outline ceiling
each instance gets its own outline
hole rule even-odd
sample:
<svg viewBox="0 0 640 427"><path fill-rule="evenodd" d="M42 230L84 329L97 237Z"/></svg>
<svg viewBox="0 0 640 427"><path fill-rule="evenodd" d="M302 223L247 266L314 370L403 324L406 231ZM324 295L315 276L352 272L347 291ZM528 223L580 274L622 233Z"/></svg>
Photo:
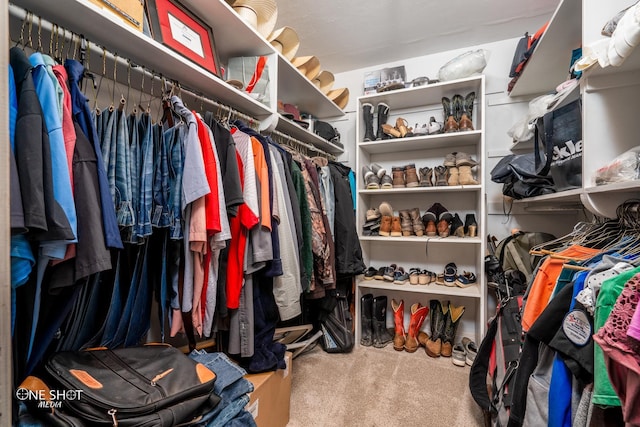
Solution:
<svg viewBox="0 0 640 427"><path fill-rule="evenodd" d="M560 0L446 0L442 1L426 0L277 0L278 18L276 27L289 26L295 29L300 40L298 55L314 55L318 57L323 68L336 73L485 43L518 37L526 31L533 33L551 17Z"/></svg>

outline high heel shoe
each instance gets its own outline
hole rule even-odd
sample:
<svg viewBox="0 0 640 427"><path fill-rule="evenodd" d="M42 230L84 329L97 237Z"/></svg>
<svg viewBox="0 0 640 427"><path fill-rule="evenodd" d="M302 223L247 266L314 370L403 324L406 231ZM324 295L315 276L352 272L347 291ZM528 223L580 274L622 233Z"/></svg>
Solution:
<svg viewBox="0 0 640 427"><path fill-rule="evenodd" d="M452 234L457 237L465 237L465 228L458 214L456 213L451 221L450 230L451 228L451 234Z"/></svg>
<svg viewBox="0 0 640 427"><path fill-rule="evenodd" d="M413 134L408 127L408 122L404 119L400 117L396 120L396 124L395 128L397 129L400 134L401 138L413 136Z"/></svg>
<svg viewBox="0 0 640 427"><path fill-rule="evenodd" d="M467 214L465 220L464 231L464 235L468 236L469 237L476 237L477 233L477 225L476 221L475 216L474 214Z"/></svg>

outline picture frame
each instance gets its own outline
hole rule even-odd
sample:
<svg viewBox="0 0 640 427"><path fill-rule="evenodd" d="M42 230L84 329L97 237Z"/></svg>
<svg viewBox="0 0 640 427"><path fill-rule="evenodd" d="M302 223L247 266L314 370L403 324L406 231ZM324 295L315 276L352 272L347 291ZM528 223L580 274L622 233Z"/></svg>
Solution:
<svg viewBox="0 0 640 427"><path fill-rule="evenodd" d="M221 78L220 62L215 47L213 30L200 19L176 0L146 0L145 5L150 27L151 37L217 76Z"/></svg>

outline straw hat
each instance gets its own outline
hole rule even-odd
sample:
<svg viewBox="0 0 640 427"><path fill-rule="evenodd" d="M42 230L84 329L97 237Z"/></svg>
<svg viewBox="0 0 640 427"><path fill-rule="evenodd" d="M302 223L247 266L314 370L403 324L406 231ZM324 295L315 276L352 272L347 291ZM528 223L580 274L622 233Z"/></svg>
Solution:
<svg viewBox="0 0 640 427"><path fill-rule="evenodd" d="M330 72L326 70L322 70L318 75L313 81L313 82L326 96L332 88L334 81L334 75Z"/></svg>
<svg viewBox="0 0 640 427"><path fill-rule="evenodd" d="M345 108L349 100L349 92L348 88L341 88L332 90L327 94L328 98L332 101L341 109Z"/></svg>
<svg viewBox="0 0 640 427"><path fill-rule="evenodd" d="M315 56L304 56L300 57L296 57L291 60L292 64L303 74L310 80L313 81L317 77L320 72L320 63L319 59Z"/></svg>
<svg viewBox="0 0 640 427"><path fill-rule="evenodd" d="M295 30L291 27L285 26L274 31L269 35L268 40L273 46L289 60L290 60L295 56L300 44L298 36Z"/></svg>
<svg viewBox="0 0 640 427"><path fill-rule="evenodd" d="M237 14L254 28L266 39L275 27L277 19L277 4L275 0L237 0L231 5Z"/></svg>

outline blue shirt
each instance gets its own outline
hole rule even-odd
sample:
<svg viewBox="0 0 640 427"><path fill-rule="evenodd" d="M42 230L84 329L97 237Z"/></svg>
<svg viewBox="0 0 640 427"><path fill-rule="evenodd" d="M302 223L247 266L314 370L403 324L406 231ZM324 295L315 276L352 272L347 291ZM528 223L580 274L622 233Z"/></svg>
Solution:
<svg viewBox="0 0 640 427"><path fill-rule="evenodd" d="M69 88L72 104L72 112L75 119L85 135L93 145L96 155L97 161L98 181L100 193L103 226L105 237L105 242L108 248L122 249L123 245L118 226L115 209L111 196L106 171L104 167L104 162L96 130L94 126L89 105L88 100L79 88L84 74L84 66L78 61L69 58L65 62L65 67L67 71L69 80Z"/></svg>
<svg viewBox="0 0 640 427"><path fill-rule="evenodd" d="M65 213L75 238L73 241L77 241L77 220L75 206L71 188L71 184L62 129L62 125L57 106L57 94L53 83L47 71L42 53L37 52L31 55L29 59L33 67L32 74L38 98L40 102L49 137L52 161L52 172L54 198ZM70 241L61 241L46 245L45 254L53 258L64 259L67 245Z"/></svg>

